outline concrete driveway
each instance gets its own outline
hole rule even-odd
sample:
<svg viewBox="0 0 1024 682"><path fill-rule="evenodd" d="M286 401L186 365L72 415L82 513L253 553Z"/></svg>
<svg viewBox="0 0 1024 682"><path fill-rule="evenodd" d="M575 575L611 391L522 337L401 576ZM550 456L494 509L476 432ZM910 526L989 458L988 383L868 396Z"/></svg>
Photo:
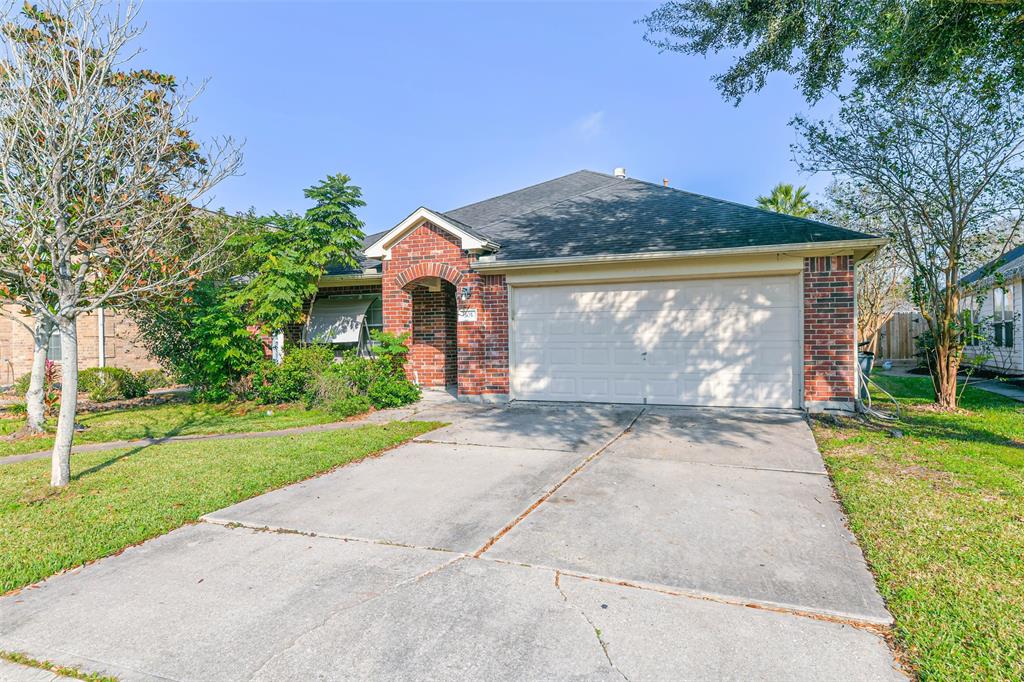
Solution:
<svg viewBox="0 0 1024 682"><path fill-rule="evenodd" d="M203 521L0 600L0 648L129 680L436 679L901 679L879 629L890 620L854 540L846 528L807 426L799 413L574 405L520 405L498 409L456 405L431 408L453 424L386 454L210 514Z"/></svg>

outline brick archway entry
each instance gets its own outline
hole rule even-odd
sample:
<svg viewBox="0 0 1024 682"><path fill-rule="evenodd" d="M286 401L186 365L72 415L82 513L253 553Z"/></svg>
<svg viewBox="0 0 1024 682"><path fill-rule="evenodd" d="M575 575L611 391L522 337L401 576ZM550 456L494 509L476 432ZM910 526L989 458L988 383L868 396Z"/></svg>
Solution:
<svg viewBox="0 0 1024 682"><path fill-rule="evenodd" d="M429 276L415 279L402 287L409 294L411 301L411 339L409 364L414 380L424 387L441 388L458 385L458 356L456 288L450 281L436 277Z"/></svg>
<svg viewBox="0 0 1024 682"><path fill-rule="evenodd" d="M504 275L483 276L472 269L476 256L462 249L459 238L426 221L396 243L383 263L382 282L384 323L386 331L398 334L409 332L412 341L407 374L428 388L456 384L460 398L479 400L503 400L508 398L508 295ZM467 312L466 319L458 321L460 308Z"/></svg>

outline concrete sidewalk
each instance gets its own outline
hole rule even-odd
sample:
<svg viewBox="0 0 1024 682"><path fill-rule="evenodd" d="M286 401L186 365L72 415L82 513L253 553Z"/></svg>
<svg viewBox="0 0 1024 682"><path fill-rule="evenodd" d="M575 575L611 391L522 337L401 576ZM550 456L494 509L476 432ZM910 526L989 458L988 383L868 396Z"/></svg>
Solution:
<svg viewBox="0 0 1024 682"><path fill-rule="evenodd" d="M95 452L127 448L145 447L180 442L266 438L341 430L355 428L369 424L380 424L398 420L412 420L421 414L429 416L420 418L430 420L429 415L436 412L439 406L445 405L445 414L451 413L451 408L447 406L449 400L446 393L425 390L423 399L418 403L405 407L374 411L359 418L336 422L273 430L215 434L197 434L128 440L111 441L100 443L77 445L72 448L72 454ZM0 457L0 465L50 458L52 451L48 449L29 453Z"/></svg>

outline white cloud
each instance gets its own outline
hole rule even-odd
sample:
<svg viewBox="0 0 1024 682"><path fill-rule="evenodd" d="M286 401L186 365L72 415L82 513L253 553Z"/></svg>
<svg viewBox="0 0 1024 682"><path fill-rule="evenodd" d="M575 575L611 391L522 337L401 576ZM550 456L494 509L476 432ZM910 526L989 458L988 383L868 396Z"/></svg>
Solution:
<svg viewBox="0 0 1024 682"><path fill-rule="evenodd" d="M596 138L604 132L604 111L597 111L586 115L575 121L572 127L574 133L585 141L590 141Z"/></svg>

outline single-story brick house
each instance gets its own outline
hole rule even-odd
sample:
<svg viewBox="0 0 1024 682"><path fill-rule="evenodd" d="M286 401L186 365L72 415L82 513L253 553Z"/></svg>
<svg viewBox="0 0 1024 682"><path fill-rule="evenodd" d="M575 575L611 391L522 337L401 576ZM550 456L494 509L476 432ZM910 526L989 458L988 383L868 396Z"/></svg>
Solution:
<svg viewBox="0 0 1024 682"><path fill-rule="evenodd" d="M968 345L965 349L965 356L972 357L979 355L987 356L983 364L988 369L1007 374L1024 374L1024 340L1021 333L1016 333L1017 321L1021 320L1024 312L1024 244L1011 250L962 279L961 284L966 285L981 284L984 297L980 302L972 298L964 303L972 309L976 320L982 321L988 327L982 331L989 342L984 345ZM993 286L997 272L1002 275L1002 286Z"/></svg>
<svg viewBox="0 0 1024 682"><path fill-rule="evenodd" d="M106 310L81 317L78 322L79 364L80 368L111 366L137 371L161 367L137 339L137 327L126 315ZM12 306L5 306L9 317L0 317L0 386L12 384L19 378L31 371L33 352L33 338L29 331L12 317L20 316L18 310ZM48 349L48 359L60 363L60 334L56 333L51 337Z"/></svg>
<svg viewBox="0 0 1024 682"><path fill-rule="evenodd" d="M366 326L411 334L409 377L426 387L456 387L459 398L480 401L535 400L850 410L855 403L856 373L854 270L858 261L873 253L884 241L873 236L632 179L618 168L614 175L582 171L442 213L422 206L389 231L368 236L358 269L335 267L323 278L306 327L288 330L288 336L352 344Z"/></svg>

